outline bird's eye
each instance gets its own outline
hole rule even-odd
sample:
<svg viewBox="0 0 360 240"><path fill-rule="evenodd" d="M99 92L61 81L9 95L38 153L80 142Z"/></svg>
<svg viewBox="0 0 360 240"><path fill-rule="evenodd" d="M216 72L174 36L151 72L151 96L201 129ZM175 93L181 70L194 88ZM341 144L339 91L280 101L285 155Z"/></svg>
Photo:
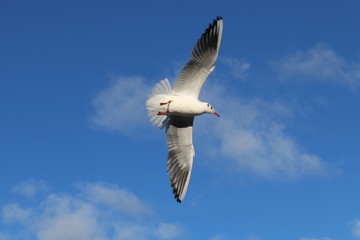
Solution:
<svg viewBox="0 0 360 240"><path fill-rule="evenodd" d="M213 107L210 108L213 109Z"/></svg>

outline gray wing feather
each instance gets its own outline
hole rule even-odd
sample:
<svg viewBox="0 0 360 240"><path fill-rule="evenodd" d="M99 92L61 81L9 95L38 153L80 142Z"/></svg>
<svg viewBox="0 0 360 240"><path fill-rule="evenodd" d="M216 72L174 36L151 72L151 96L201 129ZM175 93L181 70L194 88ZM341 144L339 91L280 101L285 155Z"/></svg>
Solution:
<svg viewBox="0 0 360 240"><path fill-rule="evenodd" d="M185 197L190 180L191 173L194 155L195 155L194 148L192 142L192 129L194 117L174 116L170 116L169 124L166 132L168 153L168 158L167 163L168 173L170 176L170 180L171 186L173 190L174 196L180 203Z"/></svg>
<svg viewBox="0 0 360 240"><path fill-rule="evenodd" d="M218 54L221 42L222 36L223 23L221 17L217 17L209 26L198 41L193 50L192 55L190 59L186 64L180 73L175 83L173 90L173 94L182 94L191 96L198 97L201 89L209 74L213 71Z"/></svg>

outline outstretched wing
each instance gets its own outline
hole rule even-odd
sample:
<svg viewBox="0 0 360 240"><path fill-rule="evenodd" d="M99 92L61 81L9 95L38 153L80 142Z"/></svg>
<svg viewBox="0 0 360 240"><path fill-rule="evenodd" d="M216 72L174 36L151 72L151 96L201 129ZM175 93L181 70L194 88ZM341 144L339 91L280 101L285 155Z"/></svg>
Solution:
<svg viewBox="0 0 360 240"><path fill-rule="evenodd" d="M170 179L171 186L173 190L174 196L180 203L184 198L186 194L190 180L191 172L192 168L193 160L195 153L194 148L192 142L192 129L194 117L174 116L170 116L169 125L166 132L168 155L167 166Z"/></svg>
<svg viewBox="0 0 360 240"><path fill-rule="evenodd" d="M212 72L215 66L215 62L217 58L220 46L222 37L223 25L223 21L221 17L217 17L209 26L198 41L193 50L192 55L190 59L186 64L180 73L176 81L173 89L173 93L177 95L186 95L198 98L202 86L210 73Z"/></svg>

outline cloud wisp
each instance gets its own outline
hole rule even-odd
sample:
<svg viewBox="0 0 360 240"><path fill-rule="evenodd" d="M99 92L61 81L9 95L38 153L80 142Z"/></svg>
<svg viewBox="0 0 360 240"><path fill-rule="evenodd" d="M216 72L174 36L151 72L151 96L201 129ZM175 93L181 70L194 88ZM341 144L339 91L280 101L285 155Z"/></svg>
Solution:
<svg viewBox="0 0 360 240"><path fill-rule="evenodd" d="M352 228L352 232L353 236L359 239L360 239L360 220L354 220L354 222L353 220L351 224Z"/></svg>
<svg viewBox="0 0 360 240"><path fill-rule="evenodd" d="M250 68L251 67L250 63L243 61L241 61L235 58L231 57L223 57L219 59L220 62L224 64L228 67L229 73L233 78L238 79L243 79L247 76L247 72Z"/></svg>
<svg viewBox="0 0 360 240"><path fill-rule="evenodd" d="M209 240L226 240L225 236L221 234L217 234L217 235L211 237Z"/></svg>
<svg viewBox="0 0 360 240"><path fill-rule="evenodd" d="M340 56L331 48L323 44L319 44L305 51L299 51L289 56L283 58L282 60L274 62L273 66L281 79L294 79L298 80L303 79L307 80L309 79L324 82L331 82L343 84L350 87L353 90L357 90L360 84L360 62L350 62Z"/></svg>
<svg viewBox="0 0 360 240"><path fill-rule="evenodd" d="M332 239L327 237L313 238L312 238L303 237L298 240L334 240Z"/></svg>
<svg viewBox="0 0 360 240"><path fill-rule="evenodd" d="M145 102L150 92L151 87L147 84L145 82L141 77L132 76L130 77L114 77L109 87L101 91L92 102L96 113L91 118L92 122L96 125L112 131L117 131L126 134L130 133L142 127L147 119L145 106Z"/></svg>
<svg viewBox="0 0 360 240"><path fill-rule="evenodd" d="M29 181L25 181L21 182L15 186L13 188L12 192L15 193L23 195L29 198L33 198L34 197L38 194L42 192L46 192L49 190L49 186L43 181L33 180L27 180Z"/></svg>
<svg viewBox="0 0 360 240"><path fill-rule="evenodd" d="M183 236L184 230L181 225L160 220L148 206L135 195L129 191L114 185L103 183L88 183L80 185L80 190L77 194L53 193L48 193L43 200L29 203L24 203L27 207L22 206L17 203L10 203L2 207L1 214L4 223L9 226L16 223L19 233L7 232L0 233L0 236L17 236L10 239L23 239L27 236L32 236L36 239L43 240L51 239L56 240L66 239L71 240L85 239L90 240L109 240L134 239L146 240L154 239L169 240L178 239Z"/></svg>
<svg viewBox="0 0 360 240"><path fill-rule="evenodd" d="M326 173L326 168L325 164L320 157L305 151L302 148L286 131L286 126L284 119L292 114L289 106L281 102L268 102L258 98L250 100L240 98L236 96L230 96L224 87L212 84L208 89L205 98L210 99L217 109L221 109L222 117L211 127L215 129L215 137L217 140L215 145L218 153L235 163L239 170L252 173L256 175L265 177L278 176L297 178L307 175L321 175ZM202 132L206 132L206 128L210 126L204 126ZM206 121L201 124L207 125Z"/></svg>
<svg viewBox="0 0 360 240"><path fill-rule="evenodd" d="M139 198L127 190L126 189L122 189L114 185L99 183L88 183L80 186L85 197L92 202L106 206L113 209L124 213L132 217L136 218L140 218L153 215L153 213Z"/></svg>

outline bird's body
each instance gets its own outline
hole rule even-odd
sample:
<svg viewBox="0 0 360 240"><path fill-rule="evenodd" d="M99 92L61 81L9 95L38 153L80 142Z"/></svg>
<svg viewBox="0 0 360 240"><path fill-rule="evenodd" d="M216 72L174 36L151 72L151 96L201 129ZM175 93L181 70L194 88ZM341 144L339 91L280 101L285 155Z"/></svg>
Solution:
<svg viewBox="0 0 360 240"><path fill-rule="evenodd" d="M166 127L166 131L168 154L168 173L170 176L170 182L176 199L181 202L186 194L190 179L193 161L195 153L192 141L192 130L194 117L206 113L213 114L219 116L210 104L198 100L200 91L209 74L214 70L217 57L221 42L223 23L222 18L218 17L206 30L198 41L193 50L191 57L182 70L177 79L172 89L167 79L162 80L154 87L150 96L146 103L149 118L153 125L160 128Z"/></svg>
<svg viewBox="0 0 360 240"><path fill-rule="evenodd" d="M199 101L197 98L187 96L165 95L163 97L160 101L158 111L159 109L158 114L164 113L167 115L190 116L197 116L202 114L206 112L207 108L207 103ZM160 106L160 103L164 103L162 104Z"/></svg>

